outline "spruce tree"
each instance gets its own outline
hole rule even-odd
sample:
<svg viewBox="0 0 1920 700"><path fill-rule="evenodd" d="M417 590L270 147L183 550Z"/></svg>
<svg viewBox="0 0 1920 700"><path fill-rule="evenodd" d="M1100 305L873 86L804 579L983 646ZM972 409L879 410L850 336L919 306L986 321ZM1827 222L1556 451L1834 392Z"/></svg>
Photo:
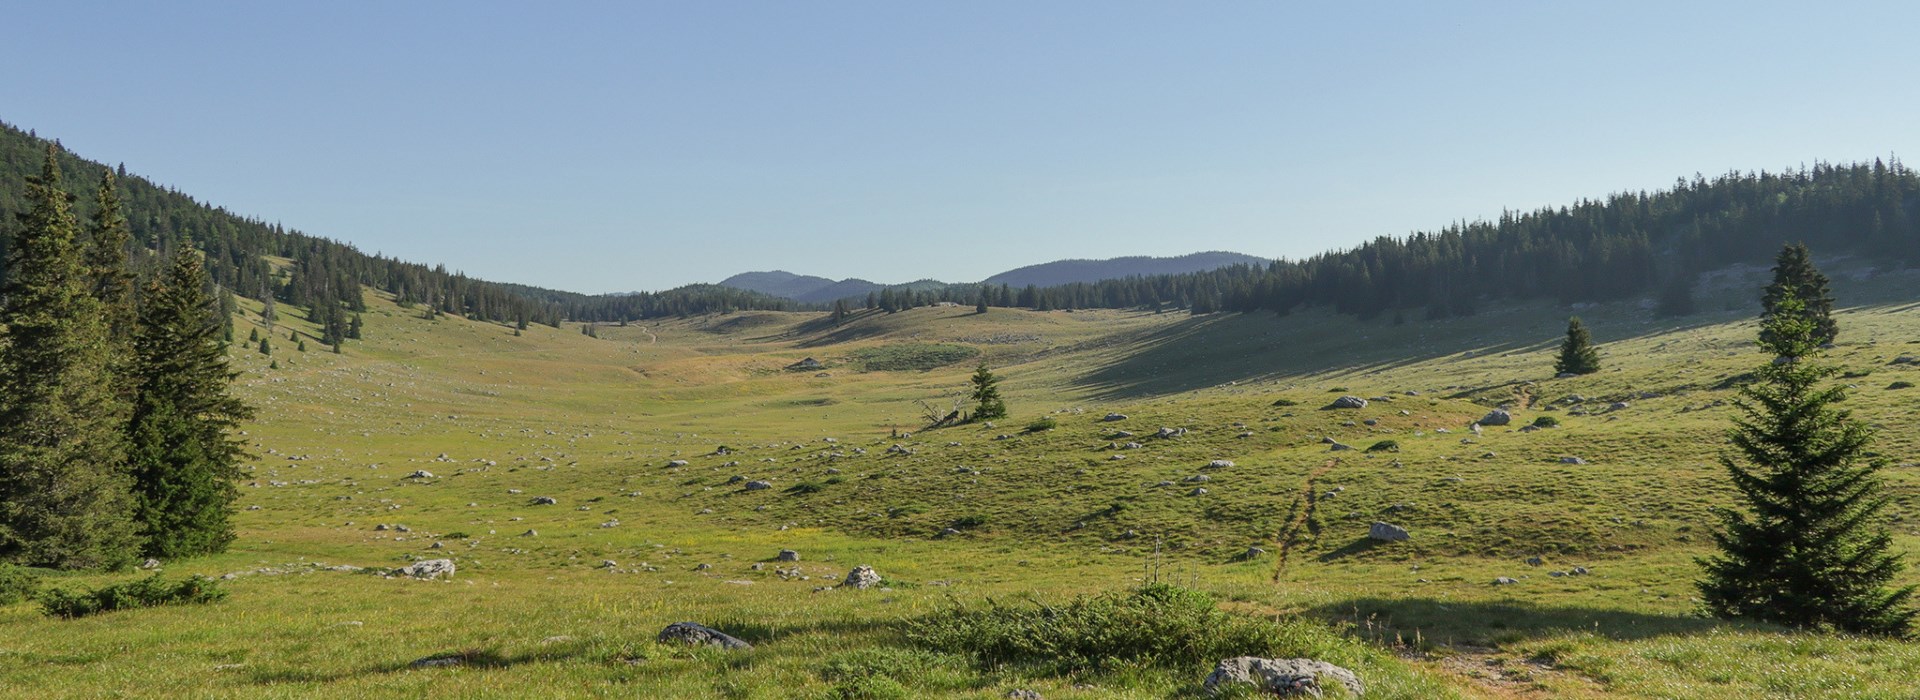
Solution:
<svg viewBox="0 0 1920 700"><path fill-rule="evenodd" d="M997 389L998 380L983 360L970 380L973 386L971 398L977 404L969 420L990 420L1004 418L1007 414L1007 408Z"/></svg>
<svg viewBox="0 0 1920 700"><path fill-rule="evenodd" d="M1566 335L1555 363L1555 372L1561 374L1590 374L1596 372L1601 368L1597 351L1592 345L1589 331L1578 317L1570 317Z"/></svg>
<svg viewBox="0 0 1920 700"><path fill-rule="evenodd" d="M180 251L164 278L149 285L142 301L134 349L138 394L130 435L130 470L134 478L136 517L146 538L148 555L171 558L223 551L234 536L229 518L237 492L232 482L239 477L240 444L229 435L238 422L251 414L247 407L228 393L231 374L215 306L205 292L207 278L197 250Z"/></svg>
<svg viewBox="0 0 1920 700"><path fill-rule="evenodd" d="M109 169L104 174L95 194L95 210L88 224L84 255L91 293L101 302L111 337L130 342L134 326L133 276L128 269L128 248L131 232L123 210L113 171Z"/></svg>
<svg viewBox="0 0 1920 700"><path fill-rule="evenodd" d="M1762 300L1766 318L1782 313L1779 307L1782 300L1790 295L1800 301L1799 310L1795 312L1813 323L1816 345L1832 343L1837 336L1837 324L1831 317L1833 302L1829 288L1829 279L1812 264L1810 250L1803 243L1784 246L1776 258L1773 282L1766 289ZM1763 335L1768 331L1763 327Z"/></svg>
<svg viewBox="0 0 1920 700"><path fill-rule="evenodd" d="M1916 587L1888 588L1903 566L1892 547L1883 513L1889 501L1878 475L1882 463L1867 456L1870 429L1834 405L1845 397L1844 387L1819 385L1838 369L1814 363L1824 332L1817 318L1807 315L1790 289L1774 299L1773 312L1764 319L1760 345L1775 357L1757 370L1758 381L1744 388L1736 404L1741 414L1729 436L1736 452L1721 459L1743 501L1741 508L1720 511L1721 528L1713 534L1719 553L1701 561L1706 576L1696 583L1706 611L1723 618L1748 618L1790 626L1865 634L1901 636L1910 633L1915 612L1908 606Z"/></svg>
<svg viewBox="0 0 1920 700"><path fill-rule="evenodd" d="M69 569L118 568L132 561L140 542L128 509L129 484L124 471L124 403L116 394L110 370L110 333L103 304L91 293L91 277L78 244L79 227L63 187L54 149L49 147L40 176L28 179L26 202L9 253L0 324L6 326L5 342L0 342L0 556L18 563Z"/></svg>

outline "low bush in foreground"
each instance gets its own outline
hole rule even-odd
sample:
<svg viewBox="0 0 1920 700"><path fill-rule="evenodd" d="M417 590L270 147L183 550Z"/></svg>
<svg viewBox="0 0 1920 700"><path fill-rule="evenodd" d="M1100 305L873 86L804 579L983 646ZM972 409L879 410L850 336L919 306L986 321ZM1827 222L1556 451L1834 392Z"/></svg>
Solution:
<svg viewBox="0 0 1920 700"><path fill-rule="evenodd" d="M1237 656L1295 656L1307 651L1308 641L1295 630L1267 620L1230 614L1219 609L1210 594L1156 582L1128 591L1078 597L1062 605L1033 604L1008 605L990 601L983 607L961 606L911 623L907 638L924 648L968 655L985 666L1014 665L1057 674L1112 671L1127 667L1152 666L1184 669L1211 665L1221 659Z"/></svg>
<svg viewBox="0 0 1920 700"><path fill-rule="evenodd" d="M26 568L6 563L0 563L0 606L14 604L31 598L38 592L39 580Z"/></svg>
<svg viewBox="0 0 1920 700"><path fill-rule="evenodd" d="M87 590L48 589L37 596L45 615L71 619L110 611L167 605L197 604L214 602L225 598L227 594L214 580L196 575L176 583L165 582L158 573L144 579Z"/></svg>
<svg viewBox="0 0 1920 700"><path fill-rule="evenodd" d="M1025 428L1026 432L1033 433L1043 432L1057 428L1058 424L1057 420L1052 417L1041 417L1029 423Z"/></svg>

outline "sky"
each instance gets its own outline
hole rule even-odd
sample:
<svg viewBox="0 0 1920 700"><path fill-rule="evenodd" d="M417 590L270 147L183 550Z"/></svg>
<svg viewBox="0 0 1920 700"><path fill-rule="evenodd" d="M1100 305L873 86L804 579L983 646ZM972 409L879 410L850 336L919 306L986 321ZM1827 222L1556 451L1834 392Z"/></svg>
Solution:
<svg viewBox="0 0 1920 700"><path fill-rule="evenodd" d="M230 210L379 252L488 278L588 293L662 289L766 269L894 283L926 278L963 282L1046 260L1227 250L1290 259L1460 221L1672 184L1676 178L1920 154L1919 3L1067 2L347 2L8 2L0 61L0 119Z"/></svg>

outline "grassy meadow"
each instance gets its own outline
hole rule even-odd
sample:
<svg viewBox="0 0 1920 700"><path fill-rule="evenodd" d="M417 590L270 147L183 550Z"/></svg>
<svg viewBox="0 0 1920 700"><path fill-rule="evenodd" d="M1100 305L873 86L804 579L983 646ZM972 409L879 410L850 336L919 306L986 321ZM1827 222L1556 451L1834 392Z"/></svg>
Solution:
<svg viewBox="0 0 1920 700"><path fill-rule="evenodd" d="M225 601L58 620L27 602L0 608L0 694L12 697L999 697L1023 687L1053 698L1196 698L1210 664L1134 665L1076 672L993 664L914 642L913 622L988 603L1058 602L1161 580L1213 594L1222 610L1267 624L1299 652L1355 669L1373 697L1916 698L1920 643L1807 634L1701 618L1693 599L1694 559L1709 552L1710 509L1733 498L1719 465L1737 377L1765 360L1752 344L1759 270L1736 270L1702 281L1700 315L1664 320L1632 302L1578 309L1602 345L1602 373L1554 380L1550 363L1570 310L1549 304L1493 305L1471 319L1357 319L1308 310L1284 317L924 308L827 323L822 314L754 312L617 326L515 329L446 316L431 320L371 293L365 340L328 353L296 310L267 331L255 306L243 307L236 334L272 333L274 356L235 344L238 392L256 407L234 549L217 557L162 563L166 576L227 576ZM1920 390L1886 387L1920 380L1920 336L1919 274L1843 270L1836 278L1842 336L1827 358L1847 369L1854 414L1879 428L1898 546L1920 565ZM951 410L981 359L998 373L1013 415L1001 422L922 431L928 411ZM689 619L755 643L744 653L665 646L652 641L664 625ZM440 557L458 564L452 580L419 581L333 567L394 567ZM45 586L99 585L145 574L45 574ZM861 563L885 577L885 589L830 588ZM1468 425L1498 405L1511 406L1514 423L1473 434ZM1408 528L1411 540L1379 544L1365 537L1375 520ZM1374 399L1362 410L1320 409L1346 394ZM413 668L415 660L458 657L458 666ZM786 369L809 356L824 369ZM1558 426L1521 430L1543 416Z"/></svg>

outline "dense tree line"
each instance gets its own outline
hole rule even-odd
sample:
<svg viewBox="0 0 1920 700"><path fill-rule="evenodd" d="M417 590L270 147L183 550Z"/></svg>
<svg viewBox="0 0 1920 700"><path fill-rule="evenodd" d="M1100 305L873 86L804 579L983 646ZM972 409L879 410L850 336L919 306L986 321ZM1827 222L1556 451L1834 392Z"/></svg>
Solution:
<svg viewBox="0 0 1920 700"><path fill-rule="evenodd" d="M134 243L114 172L101 173L91 200L95 209L83 227L65 185L58 150L48 147L38 173L26 178L0 290L0 559L13 563L71 569L120 568L139 555L175 557L222 551L233 536L229 520L241 450L231 431L249 409L228 393L227 311L205 270L202 251L183 246L165 253ZM142 276L133 269L136 256L165 268ZM133 285L145 278L139 295Z"/></svg>
<svg viewBox="0 0 1920 700"><path fill-rule="evenodd" d="M1761 263L1785 241L1802 241L1831 254L1852 253L1901 264L1920 264L1920 177L1898 161L1819 165L1784 173L1733 173L1709 180L1698 176L1662 191L1628 193L1525 213L1509 212L1495 220L1464 223L1402 237L1383 237L1353 248L1265 266L1237 266L1199 273L1128 278L1044 288L954 284L940 289L889 288L866 296L866 308L896 310L942 302L1037 309L1128 308L1181 309L1195 313L1269 311L1283 313L1313 305L1363 317L1410 312L1432 318L1474 314L1483 302L1551 298L1567 304L1655 297L1665 313L1684 314L1693 310L1688 293L1695 274L1735 263Z"/></svg>

